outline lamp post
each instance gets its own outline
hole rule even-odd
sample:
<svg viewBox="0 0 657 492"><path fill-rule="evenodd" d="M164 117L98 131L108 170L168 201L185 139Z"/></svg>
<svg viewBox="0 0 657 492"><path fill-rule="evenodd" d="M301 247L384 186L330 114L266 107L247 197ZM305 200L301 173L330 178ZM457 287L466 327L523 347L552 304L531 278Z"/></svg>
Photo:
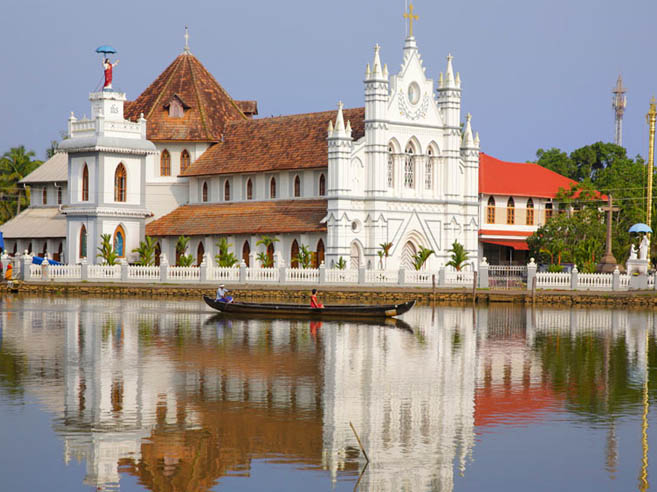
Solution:
<svg viewBox="0 0 657 492"><path fill-rule="evenodd" d="M654 152L655 130L655 124L657 117L657 104L654 97L652 97L650 103L650 108L648 113L646 116L646 120L649 125L649 153L647 169L647 194L646 223L649 227L651 225L652 193L652 189L654 169Z"/></svg>

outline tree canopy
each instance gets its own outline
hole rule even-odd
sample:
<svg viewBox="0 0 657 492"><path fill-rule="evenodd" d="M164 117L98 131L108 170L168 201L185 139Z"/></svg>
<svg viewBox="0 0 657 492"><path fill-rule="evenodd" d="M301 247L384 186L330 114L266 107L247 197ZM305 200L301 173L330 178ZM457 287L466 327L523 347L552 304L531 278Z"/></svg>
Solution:
<svg viewBox="0 0 657 492"><path fill-rule="evenodd" d="M35 170L42 162L38 160L34 159L35 155L34 151L28 151L22 146L14 147L4 153L0 159L0 223L4 223L19 213L20 209L29 205L29 196L28 192L23 196L23 188L19 186L19 181Z"/></svg>

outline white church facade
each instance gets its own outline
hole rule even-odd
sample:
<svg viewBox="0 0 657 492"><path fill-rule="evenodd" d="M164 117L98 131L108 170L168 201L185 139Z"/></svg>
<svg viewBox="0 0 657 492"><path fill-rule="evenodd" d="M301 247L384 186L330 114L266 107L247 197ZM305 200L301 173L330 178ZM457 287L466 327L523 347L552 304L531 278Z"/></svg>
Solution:
<svg viewBox="0 0 657 492"><path fill-rule="evenodd" d="M257 102L233 100L187 47L134 102L110 88L90 94L91 119L69 118L68 137L61 143L58 154L22 181L32 187L32 206L2 227L8 252L54 256L65 263L96 262L102 234L109 234L120 257L132 263L138 259L133 251L147 235L157 240L157 254L165 254L171 263L176 256L175 242L180 235L191 237L186 253L193 255L198 265L205 255L216 256L218 239L226 238L235 257L255 267L258 253L269 254L278 265L297 266L296 258L303 245L312 252L315 267L323 262L330 268L344 261L352 268L412 268L413 258L423 247L434 251L424 268L437 269L449 260L452 243L457 240L468 251L470 267L475 268L486 247L527 250L525 239L541 224L540 214L520 225L507 213L505 225L492 231L481 226L491 197L497 193L495 184L507 179L499 167L482 180L479 135L472 132L470 115L461 115L461 80L448 55L445 72L435 81L428 77L414 36L405 39L400 72L390 74L377 45L363 81L364 107L314 113L257 119ZM47 217L33 221L34 210L47 208ZM379 254L384 243L391 243L389 257L382 259ZM265 235L275 239L267 248L259 243ZM527 183L522 196L532 197L531 183ZM544 196L534 202L547 205L552 197ZM67 158L64 178L63 155Z"/></svg>

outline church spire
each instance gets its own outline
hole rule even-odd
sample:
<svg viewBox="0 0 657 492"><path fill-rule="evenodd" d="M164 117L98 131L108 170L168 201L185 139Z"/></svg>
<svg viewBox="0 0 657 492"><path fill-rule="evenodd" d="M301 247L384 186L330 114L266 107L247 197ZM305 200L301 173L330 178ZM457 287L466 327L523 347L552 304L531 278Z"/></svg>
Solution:
<svg viewBox="0 0 657 492"><path fill-rule="evenodd" d="M475 147L471 125L471 115L469 112L466 117L466 121L462 139L462 148L471 148Z"/></svg>
<svg viewBox="0 0 657 492"><path fill-rule="evenodd" d="M185 26L185 35L184 33L185 44L183 53L186 54L191 54L191 52L189 46L189 33L188 26Z"/></svg>

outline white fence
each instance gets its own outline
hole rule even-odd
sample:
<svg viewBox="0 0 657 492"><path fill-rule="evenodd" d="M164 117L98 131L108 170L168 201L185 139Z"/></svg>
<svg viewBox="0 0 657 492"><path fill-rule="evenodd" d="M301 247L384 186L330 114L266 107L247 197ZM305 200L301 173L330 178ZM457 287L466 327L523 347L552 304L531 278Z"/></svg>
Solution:
<svg viewBox="0 0 657 492"><path fill-rule="evenodd" d="M285 270L285 281L293 283L319 283L319 269L294 269L290 268Z"/></svg>
<svg viewBox="0 0 657 492"><path fill-rule="evenodd" d="M53 279L64 280L75 280L81 278L81 265L49 265L48 270L48 277Z"/></svg>
<svg viewBox="0 0 657 492"><path fill-rule="evenodd" d="M280 270L277 268L247 268L246 280L252 282L278 282Z"/></svg>
<svg viewBox="0 0 657 492"><path fill-rule="evenodd" d="M160 268L157 266L151 266L129 265L128 268L128 279L132 281L155 281L159 280L160 276Z"/></svg>
<svg viewBox="0 0 657 492"><path fill-rule="evenodd" d="M613 282L613 274L582 273L578 273L578 289L589 290L612 290Z"/></svg>
<svg viewBox="0 0 657 492"><path fill-rule="evenodd" d="M467 286L472 286L474 279L474 271L463 271L447 270L445 273L445 280L447 284Z"/></svg>
<svg viewBox="0 0 657 492"><path fill-rule="evenodd" d="M200 268L196 267L169 266L167 276L168 280L176 282L176 281L185 282L196 282L200 281Z"/></svg>
<svg viewBox="0 0 657 492"><path fill-rule="evenodd" d="M540 272L536 274L536 287L543 289L570 289L571 278L571 274L562 272Z"/></svg>
<svg viewBox="0 0 657 492"><path fill-rule="evenodd" d="M239 282L239 268L235 267L218 267L209 269L208 280L216 282Z"/></svg>
<svg viewBox="0 0 657 492"><path fill-rule="evenodd" d="M354 284L358 284L358 270L352 269L346 269L342 270L338 269L326 269L326 283L333 283Z"/></svg>
<svg viewBox="0 0 657 492"><path fill-rule="evenodd" d="M88 265L88 279L111 280L121 280L121 265L108 266L110 265Z"/></svg>

